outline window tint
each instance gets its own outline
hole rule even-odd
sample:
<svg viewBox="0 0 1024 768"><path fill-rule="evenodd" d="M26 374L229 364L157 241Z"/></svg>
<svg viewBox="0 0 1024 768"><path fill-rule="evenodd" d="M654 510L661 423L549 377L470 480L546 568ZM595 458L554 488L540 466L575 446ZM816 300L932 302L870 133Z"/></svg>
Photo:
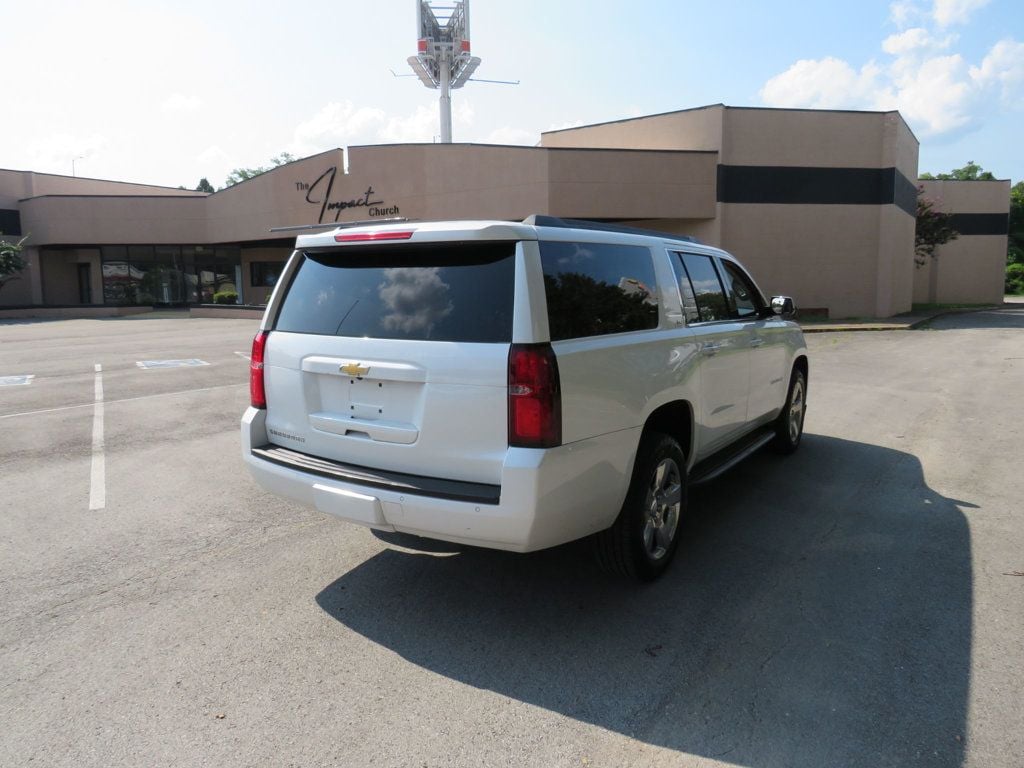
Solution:
<svg viewBox="0 0 1024 768"><path fill-rule="evenodd" d="M700 317L693 288L689 278L683 266L681 253L674 253L670 260L677 279L683 312L687 324L700 322Z"/></svg>
<svg viewBox="0 0 1024 768"><path fill-rule="evenodd" d="M701 322L706 322L730 319L730 313L722 286L710 256L698 254L683 253L679 255L683 262L691 284Z"/></svg>
<svg viewBox="0 0 1024 768"><path fill-rule="evenodd" d="M733 263L724 259L719 261L724 268L723 278L727 287L727 292L731 304L740 319L758 316L760 301L755 288L744 273Z"/></svg>
<svg viewBox="0 0 1024 768"><path fill-rule="evenodd" d="M650 251L646 247L587 243L541 242L540 247L548 309L549 328L552 341L619 333L656 328L659 323L655 273Z"/></svg>
<svg viewBox="0 0 1024 768"><path fill-rule="evenodd" d="M514 242L463 245L389 246L306 253L287 292L275 328L284 331L337 336L465 342L511 342L514 281Z"/></svg>

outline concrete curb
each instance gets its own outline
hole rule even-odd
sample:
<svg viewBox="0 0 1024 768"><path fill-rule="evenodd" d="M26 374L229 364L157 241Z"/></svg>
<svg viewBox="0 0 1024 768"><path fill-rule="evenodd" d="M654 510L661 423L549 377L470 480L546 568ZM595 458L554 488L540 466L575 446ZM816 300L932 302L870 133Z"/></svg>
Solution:
<svg viewBox="0 0 1024 768"><path fill-rule="evenodd" d="M191 307L188 314L192 318L222 318L245 319L262 319L266 308L260 307L221 305L201 305Z"/></svg>
<svg viewBox="0 0 1024 768"><path fill-rule="evenodd" d="M152 313L154 309L150 306L83 305L67 307L47 307L43 306L12 309L6 309L0 308L0 320L5 319L83 319L121 317L128 317Z"/></svg>
<svg viewBox="0 0 1024 768"><path fill-rule="evenodd" d="M848 332L862 331L866 332L883 331L915 330L923 327L934 320L943 316L1001 309L1013 305L1002 304L968 308L958 308L939 311L922 316L909 317L902 321L894 322L887 320L859 323L844 323L840 322L805 325L801 326L803 333Z"/></svg>

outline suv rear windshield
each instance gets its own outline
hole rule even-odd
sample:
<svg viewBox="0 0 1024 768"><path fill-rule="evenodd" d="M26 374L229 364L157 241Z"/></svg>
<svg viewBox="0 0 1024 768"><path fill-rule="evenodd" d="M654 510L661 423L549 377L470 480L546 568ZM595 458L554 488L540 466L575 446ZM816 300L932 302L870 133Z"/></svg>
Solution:
<svg viewBox="0 0 1024 768"><path fill-rule="evenodd" d="M514 285L514 242L384 246L304 253L286 295L275 326L277 330L310 334L391 339L494 343L511 341Z"/></svg>

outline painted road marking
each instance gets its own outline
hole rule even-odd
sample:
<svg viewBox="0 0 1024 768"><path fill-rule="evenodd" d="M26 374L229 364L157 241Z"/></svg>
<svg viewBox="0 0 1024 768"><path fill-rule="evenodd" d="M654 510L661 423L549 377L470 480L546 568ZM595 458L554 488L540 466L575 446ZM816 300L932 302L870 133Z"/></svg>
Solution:
<svg viewBox="0 0 1024 768"><path fill-rule="evenodd" d="M99 510L105 508L105 466L104 443L104 408L102 374L102 368L101 364L95 364L94 407L94 416L92 438L92 458L90 478L90 490L89 511Z"/></svg>
<svg viewBox="0 0 1024 768"><path fill-rule="evenodd" d="M113 404L155 398L190 394L196 392L203 392L235 387L249 386L247 382L240 382L231 384L185 390L126 398L106 402L106 404ZM93 407L94 402L66 406L0 415L0 420L17 417L50 413L74 409Z"/></svg>
<svg viewBox="0 0 1024 768"><path fill-rule="evenodd" d="M251 359L250 355L244 354L245 353L239 351L235 351L234 354L238 356L247 360L251 360Z"/></svg>
<svg viewBox="0 0 1024 768"><path fill-rule="evenodd" d="M172 368L206 366L211 364L198 359L191 359L165 360L151 360L137 361L136 364L139 368L144 369Z"/></svg>
<svg viewBox="0 0 1024 768"><path fill-rule="evenodd" d="M34 375L13 375L0 377L0 387L13 386L24 386L29 385L34 378Z"/></svg>

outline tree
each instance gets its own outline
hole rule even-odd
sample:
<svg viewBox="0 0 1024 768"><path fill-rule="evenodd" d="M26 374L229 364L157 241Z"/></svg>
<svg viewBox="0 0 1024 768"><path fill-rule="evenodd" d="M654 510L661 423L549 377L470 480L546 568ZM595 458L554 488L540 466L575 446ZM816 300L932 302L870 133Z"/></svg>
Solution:
<svg viewBox="0 0 1024 768"><path fill-rule="evenodd" d="M288 152L282 152L281 154L270 159L271 166L261 166L253 168L237 168L231 171L226 179L225 186L229 187L241 182L262 174L274 168L294 161L296 158Z"/></svg>
<svg viewBox="0 0 1024 768"><path fill-rule="evenodd" d="M231 171L225 181L225 186L229 187L264 173L270 169L267 167L260 166L255 168L237 168Z"/></svg>
<svg viewBox="0 0 1024 768"><path fill-rule="evenodd" d="M24 242L28 238L23 238L16 243L0 241L0 290L9 282L18 279L20 273L27 265L21 255Z"/></svg>
<svg viewBox="0 0 1024 768"><path fill-rule="evenodd" d="M1008 246L1006 276L1006 293L1024 294L1024 180L1011 187L1008 238Z"/></svg>
<svg viewBox="0 0 1024 768"><path fill-rule="evenodd" d="M935 209L935 201L925 196L923 187L918 187L915 238L915 263L919 268L925 265L931 259L936 259L936 251L938 247L958 238L959 234L951 225L952 214L942 212Z"/></svg>
<svg viewBox="0 0 1024 768"><path fill-rule="evenodd" d="M992 181L996 180L995 176L991 172L983 170L981 166L969 160L964 167L955 169L948 173L941 173L937 175L925 172L918 177L925 180L947 180L970 181Z"/></svg>
<svg viewBox="0 0 1024 768"><path fill-rule="evenodd" d="M1008 262L1024 264L1024 181L1020 181L1011 188L1008 235Z"/></svg>
<svg viewBox="0 0 1024 768"><path fill-rule="evenodd" d="M197 186L195 187L195 191L199 191L207 193L214 193L215 191L214 187L210 183L206 177L202 177L199 182Z"/></svg>

